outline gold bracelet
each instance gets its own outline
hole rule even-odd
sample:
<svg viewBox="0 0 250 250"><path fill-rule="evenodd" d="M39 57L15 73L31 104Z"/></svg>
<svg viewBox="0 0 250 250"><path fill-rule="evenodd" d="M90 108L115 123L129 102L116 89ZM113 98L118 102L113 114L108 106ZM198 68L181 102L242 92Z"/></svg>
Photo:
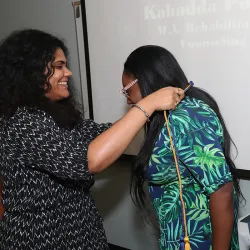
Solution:
<svg viewBox="0 0 250 250"><path fill-rule="evenodd" d="M145 115L147 118L147 122L150 122L150 119L148 118L150 118L149 114L144 110L146 109L144 109L140 106L137 104L133 104L132 107L136 107L142 111Z"/></svg>

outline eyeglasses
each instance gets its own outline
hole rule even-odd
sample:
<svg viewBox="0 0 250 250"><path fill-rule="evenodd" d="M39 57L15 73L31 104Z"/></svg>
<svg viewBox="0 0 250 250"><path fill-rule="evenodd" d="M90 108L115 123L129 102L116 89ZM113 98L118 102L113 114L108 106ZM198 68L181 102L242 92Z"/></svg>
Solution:
<svg viewBox="0 0 250 250"><path fill-rule="evenodd" d="M129 89L138 82L138 79L135 79L135 80L128 84L127 86L120 90L121 95L122 93L127 99L129 96L127 92L128 88Z"/></svg>

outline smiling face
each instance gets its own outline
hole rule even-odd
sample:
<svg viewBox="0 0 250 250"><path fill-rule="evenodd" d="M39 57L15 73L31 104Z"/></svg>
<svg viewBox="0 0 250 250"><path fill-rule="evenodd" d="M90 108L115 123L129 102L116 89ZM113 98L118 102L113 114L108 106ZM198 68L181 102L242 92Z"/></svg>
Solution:
<svg viewBox="0 0 250 250"><path fill-rule="evenodd" d="M52 70L52 74L48 79L51 86L51 89L45 95L50 99L53 101L58 101L69 97L70 94L68 90L68 85L69 77L73 76L72 75L72 73L67 67L67 60L62 49L57 49L55 53L55 60L47 66Z"/></svg>

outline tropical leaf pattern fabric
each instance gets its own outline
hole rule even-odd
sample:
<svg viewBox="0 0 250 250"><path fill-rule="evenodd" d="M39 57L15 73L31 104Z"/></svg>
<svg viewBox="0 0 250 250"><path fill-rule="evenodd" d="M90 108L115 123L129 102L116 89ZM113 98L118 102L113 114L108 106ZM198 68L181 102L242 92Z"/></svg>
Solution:
<svg viewBox="0 0 250 250"><path fill-rule="evenodd" d="M217 116L213 110L206 104L202 101L192 98L186 97L172 113L172 119L169 119L170 126L176 143L176 149L180 160L179 164L183 190L183 197L185 204L187 216L187 225L190 242L192 250L212 250L212 229L209 210L209 195L217 190L225 184L232 181L232 177L224 156L222 148L223 136L223 129ZM168 132L165 123L154 146L147 170L148 187L151 199L158 218L160 229L160 237L159 244L161 250L179 250L180 246L180 239L183 235L182 216L178 179L174 160L170 144ZM238 199L235 191L235 223L231 243L231 250L239 250L238 239L237 225L238 207Z"/></svg>

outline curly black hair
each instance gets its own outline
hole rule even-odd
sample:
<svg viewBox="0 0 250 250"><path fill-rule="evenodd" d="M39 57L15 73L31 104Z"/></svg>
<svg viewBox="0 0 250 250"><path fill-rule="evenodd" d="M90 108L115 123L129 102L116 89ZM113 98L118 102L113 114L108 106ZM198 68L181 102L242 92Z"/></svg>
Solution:
<svg viewBox="0 0 250 250"><path fill-rule="evenodd" d="M69 86L70 96L67 98L60 101L54 102L45 96L46 91L49 91L51 87L48 80L51 75L53 75L53 68L48 67L49 62L53 62L55 59L54 55L57 49L62 49L66 57L68 56L68 50L63 41L52 35L39 30L31 29L26 29L24 30L16 31L12 33L0 43L0 118L8 119L15 113L18 107L22 107L37 108L46 112L53 118L60 127L68 128L71 129L81 121L81 114L77 107L73 97L71 83Z"/></svg>

